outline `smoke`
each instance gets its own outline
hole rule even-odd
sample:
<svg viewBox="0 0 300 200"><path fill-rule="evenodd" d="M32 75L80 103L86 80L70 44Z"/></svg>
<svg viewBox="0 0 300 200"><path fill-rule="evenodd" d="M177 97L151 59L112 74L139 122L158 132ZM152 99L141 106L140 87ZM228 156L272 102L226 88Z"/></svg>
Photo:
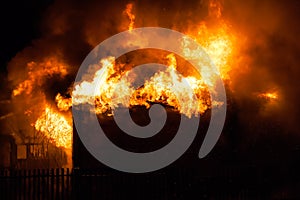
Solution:
<svg viewBox="0 0 300 200"><path fill-rule="evenodd" d="M265 119L266 116L270 123L282 129L283 135L292 132L297 134L299 131L298 119L299 113L298 99L300 94L298 79L300 70L297 55L299 55L300 45L298 38L300 30L297 20L300 17L296 10L299 10L299 3L295 1L270 1L266 0L260 1L241 1L232 0L224 2L224 16L229 20L233 27L237 27L240 32L245 38L242 49L242 57L238 64L237 70L232 73L234 94L239 102L241 111L239 116L248 122L257 119L257 125L260 118ZM257 100L254 95L264 91L278 91L278 103L263 102L265 100Z"/></svg>

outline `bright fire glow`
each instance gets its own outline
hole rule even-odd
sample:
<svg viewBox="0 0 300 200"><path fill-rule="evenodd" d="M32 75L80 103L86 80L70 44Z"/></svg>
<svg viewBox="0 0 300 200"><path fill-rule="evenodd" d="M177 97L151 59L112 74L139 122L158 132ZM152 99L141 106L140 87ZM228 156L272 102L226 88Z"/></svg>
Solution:
<svg viewBox="0 0 300 200"><path fill-rule="evenodd" d="M142 105L149 108L151 103L159 103L171 106L179 111L189 117L205 112L211 105L208 91L203 81L192 76L184 77L176 72L177 63L176 58L172 53L167 56L169 67L154 74L150 79L145 81L144 85L136 90L132 87L127 73L123 74L125 78L120 79L120 73L116 76L116 72L113 58L108 58L101 61L102 67L99 71L97 71L93 80L89 82L85 81L75 86L75 88L72 94L74 105L84 104L87 103L93 105L95 102L96 108L95 112L99 114L107 112L120 105L126 107L138 105ZM198 98L198 105L193 104L193 94L189 93L187 87L191 87ZM122 98L122 94L131 94L131 99ZM179 97L184 104L179 104L178 99ZM171 88L176 88L175 90L171 90ZM101 83L97 82L101 79ZM118 93L118 97L114 96Z"/></svg>
<svg viewBox="0 0 300 200"><path fill-rule="evenodd" d="M168 65L169 66L166 70L158 72L151 77L150 80L146 81L143 87L140 88L134 92L130 101L130 105L143 105L149 108L150 106L150 102L156 103L160 103L172 106L176 109L181 113L189 117L193 115L197 115L199 113L203 113L210 105L210 101L207 95L208 95L205 85L199 80L192 76L184 77L176 72L177 63L174 54L170 54L166 56L169 60ZM193 94L190 93L187 87L191 87L194 92L198 98L198 104L193 104ZM178 98L181 98L182 104L178 103Z"/></svg>
<svg viewBox="0 0 300 200"><path fill-rule="evenodd" d="M55 98L55 100L57 104L58 109L61 111L68 111L69 109L72 105L72 100L69 98L65 98L59 93L58 93Z"/></svg>
<svg viewBox="0 0 300 200"><path fill-rule="evenodd" d="M84 81L76 85L72 95L74 105L84 104L87 103L92 105L96 104L95 112L99 114L108 112L111 113L115 107L120 106L129 107L137 105L142 105L149 108L152 103L159 103L171 106L183 114L189 117L203 113L213 105L219 105L223 102L211 102L208 91L208 87L213 88L219 75L223 79L230 79L228 74L231 69L229 62L234 48L235 37L230 32L227 24L221 20L218 20L219 26L211 28L207 27L206 22L201 22L197 28L196 32L186 33L202 45L204 49L212 60L207 60L207 66L211 66L212 62L215 64L216 68L214 69L202 65L201 72L201 77L195 78L200 75L183 77L182 75L175 73L177 66L177 61L175 55L171 54L166 56L169 66L166 70L158 72L145 82L143 86L135 90L129 81L121 76L127 77L127 72L120 72L116 66L114 58L110 57L100 61L102 67L95 75L91 81ZM183 38L182 43L182 50L185 57L192 60L203 62L203 58L201 49L190 49L188 41ZM221 8L219 2L211 1L209 9L211 15L218 19L221 17ZM198 105L192 105L192 99L193 95L188 93L187 87L191 87L198 100ZM132 9L132 5L128 4L126 10L128 17ZM130 99L125 99L119 94L131 94ZM180 105L178 101L179 97L184 103ZM175 86L176 88L175 92L169 89ZM115 96L113 91L120 95ZM103 81L101 83L97 82L99 80ZM190 84L185 84L187 82Z"/></svg>
<svg viewBox="0 0 300 200"><path fill-rule="evenodd" d="M48 105L46 105L46 107L42 115L36 121L34 126L37 131L39 131L44 134L44 135L50 142L54 144L58 147L63 147L67 149L71 149L72 145L72 127L63 115L59 113L53 109Z"/></svg>

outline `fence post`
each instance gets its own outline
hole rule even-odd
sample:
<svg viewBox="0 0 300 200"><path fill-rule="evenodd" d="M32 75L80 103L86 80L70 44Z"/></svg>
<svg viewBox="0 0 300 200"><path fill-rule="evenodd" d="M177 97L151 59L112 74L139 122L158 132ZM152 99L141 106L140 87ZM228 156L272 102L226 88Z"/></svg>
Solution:
<svg viewBox="0 0 300 200"><path fill-rule="evenodd" d="M43 169L42 168L41 173L42 182L41 185L42 189L41 196L42 200L46 199L45 198L45 187L46 189L45 178L46 178L45 175L45 170Z"/></svg>
<svg viewBox="0 0 300 200"><path fill-rule="evenodd" d="M3 173L2 175L3 172L0 168L0 198L3 199L3 195L2 197L3 193L3 184L4 186L3 181Z"/></svg>
<svg viewBox="0 0 300 200"><path fill-rule="evenodd" d="M64 186L65 176L64 172L64 168L61 168L61 177L60 175L61 179L61 199L64 199L64 190L65 190Z"/></svg>
<svg viewBox="0 0 300 200"><path fill-rule="evenodd" d="M59 192L60 194L60 176L59 169L56 169L56 199L55 197L56 200L60 199Z"/></svg>
<svg viewBox="0 0 300 200"><path fill-rule="evenodd" d="M37 174L36 169L33 169L33 199L36 199L37 187Z"/></svg>
<svg viewBox="0 0 300 200"><path fill-rule="evenodd" d="M27 180L27 171L25 170L23 170L23 189L22 194L23 192L23 199L25 200L26 199L27 185L28 187Z"/></svg>
<svg viewBox="0 0 300 200"><path fill-rule="evenodd" d="M79 181L80 174L79 176L79 171L78 169L74 169L73 167L72 174L72 183L71 187L72 189L71 196L72 194L72 199L80 199L80 196L77 196L81 193L79 193L79 189L78 187L80 180Z"/></svg>
<svg viewBox="0 0 300 200"><path fill-rule="evenodd" d="M66 198L69 199L70 199L71 195L70 194L71 191L70 186L70 173L69 168L67 168L66 177L66 191L67 193Z"/></svg>
<svg viewBox="0 0 300 200"><path fill-rule="evenodd" d="M51 191L50 190L51 198L53 200L54 200L54 169L51 169L51 175L50 179L51 181L50 185Z"/></svg>
<svg viewBox="0 0 300 200"><path fill-rule="evenodd" d="M16 181L15 179L16 179L15 171L12 169L10 171L9 183L10 197L11 199L15 199Z"/></svg>
<svg viewBox="0 0 300 200"><path fill-rule="evenodd" d="M3 177L4 179L3 174L3 170L0 169L0 199L3 199L4 198L3 195L4 192L3 187L4 186L3 181Z"/></svg>
<svg viewBox="0 0 300 200"><path fill-rule="evenodd" d="M50 188L50 170L48 169L45 170L46 176L46 187L45 196L48 198L46 199L50 199L50 192L49 194Z"/></svg>
<svg viewBox="0 0 300 200"><path fill-rule="evenodd" d="M31 177L32 179L31 175L32 177L31 171L29 168L28 173L28 199L32 199L31 192L31 186L32 188L31 184L32 186Z"/></svg>
<svg viewBox="0 0 300 200"><path fill-rule="evenodd" d="M17 198L20 200L22 199L22 187L24 187L24 184L22 184L23 180L23 177L22 172L23 171L19 170L17 172L17 187L18 191Z"/></svg>
<svg viewBox="0 0 300 200"><path fill-rule="evenodd" d="M41 176L40 169L37 169L37 199L40 200L41 192L41 187L40 189L41 185L41 179L42 177Z"/></svg>

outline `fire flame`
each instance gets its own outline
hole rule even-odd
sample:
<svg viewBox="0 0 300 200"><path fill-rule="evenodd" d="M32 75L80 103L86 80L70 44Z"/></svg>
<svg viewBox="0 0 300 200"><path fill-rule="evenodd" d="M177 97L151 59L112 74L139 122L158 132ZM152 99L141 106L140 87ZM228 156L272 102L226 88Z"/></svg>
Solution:
<svg viewBox="0 0 300 200"><path fill-rule="evenodd" d="M161 71L155 74L151 77L149 81L146 81L143 87L138 89L134 92L130 101L130 105L143 105L149 108L150 106L150 102L154 103L157 102L171 106L178 110L180 113L184 114L189 117L193 115L197 115L199 113L204 113L207 108L210 107L210 103L209 95L207 89L201 80L197 80L196 78L191 76L185 77L181 75L176 73L177 62L174 54L170 54L166 57L169 62L168 67L165 71ZM198 98L198 104L195 105L193 102L193 95L188 92L189 91L187 87L191 87L194 92ZM179 97L185 104L179 104L178 99ZM176 91L172 90L169 88L176 88Z"/></svg>
<svg viewBox="0 0 300 200"><path fill-rule="evenodd" d="M278 98L278 93L276 92L268 92L260 94L259 93L258 97L270 100L277 100Z"/></svg>
<svg viewBox="0 0 300 200"><path fill-rule="evenodd" d="M126 10L125 8L124 12L128 17L130 21L129 25L128 26L128 30L130 31L134 28L135 16L132 12L133 8L133 4L131 3L130 3L126 5Z"/></svg>
<svg viewBox="0 0 300 200"><path fill-rule="evenodd" d="M41 87L46 77L50 77L54 75L58 75L62 77L66 76L68 72L66 64L65 64L55 57L50 57L41 62L30 62L27 64L28 74L27 73L28 78L19 84L16 89L13 90L13 96L17 96L23 93L27 94L31 94L35 86L36 87Z"/></svg>
<svg viewBox="0 0 300 200"><path fill-rule="evenodd" d="M59 93L58 93L55 98L55 102L57 103L57 106L60 111L68 111L69 109L72 105L72 100L69 98L65 98Z"/></svg>
<svg viewBox="0 0 300 200"><path fill-rule="evenodd" d="M34 126L36 130L41 132L50 142L55 144L58 147L63 147L67 149L71 149L72 145L72 127L69 123L67 119L61 114L57 112L52 108L48 105L47 104L43 113L37 120L34 125Z"/></svg>
<svg viewBox="0 0 300 200"><path fill-rule="evenodd" d="M175 54L169 54L167 57L169 66L166 70L157 72L149 80L145 81L144 85L136 90L132 87L128 77L128 72L124 74L125 78L120 80L122 74L118 73L115 76L116 68L114 63L115 59L111 57L101 60L102 68L96 72L95 76L91 82L84 81L76 86L72 94L73 102L74 105L84 104L87 103L93 105L95 102L95 112L99 114L108 112L119 106L129 107L137 105L142 105L149 108L151 103L159 103L171 106L178 110L181 113L189 117L205 112L211 105L208 91L203 81L192 76L184 77L175 71L177 64ZM191 87L198 98L198 105L192 104L193 94L189 94L186 87ZM119 95L124 94L131 94L131 98L127 99L120 96L116 97L115 92ZM180 105L178 101L178 97L185 102L184 105ZM175 93L169 88L173 88L176 87ZM101 83L97 82L101 79Z"/></svg>
<svg viewBox="0 0 300 200"><path fill-rule="evenodd" d="M186 33L202 45L216 66L216 70L203 66L201 70L201 76L199 79L196 74L184 77L182 75L175 73L177 66L177 61L175 55L171 54L166 56L168 68L164 71L160 71L153 75L150 79L145 82L143 86L135 90L131 85L129 78L121 79L122 76L128 76L127 72L120 72L115 64L115 58L110 57L100 61L101 69L97 71L91 81L84 81L76 85L72 94L72 100L74 105L87 104L95 105L95 112L99 114L102 113L113 113L114 108L120 106L129 107L139 105L150 107L151 103L159 103L171 106L183 114L189 117L203 113L213 105L219 105L223 102L211 102L208 91L208 87L214 88L217 75L224 79L229 79L229 73L231 69L230 62L234 47L235 38L234 34L230 34L229 27L224 21L220 20L218 28L208 28L205 22L201 22L198 27L196 32ZM182 44L182 50L185 57L194 60L201 60L201 50L190 50L188 40L183 39ZM221 17L221 5L215 1L211 1L209 7L211 15L218 19ZM198 100L198 105L191 104L192 96L185 91L188 91L186 87L191 87ZM128 29L131 30L133 19L130 14L132 10L132 4L128 4L125 10L131 21ZM130 99L125 99L119 96L113 96L117 89L117 94L131 94ZM183 99L184 105L179 105L178 98ZM169 90L176 84L176 92ZM101 83L97 82L101 79ZM183 84L186 82L190 84Z"/></svg>

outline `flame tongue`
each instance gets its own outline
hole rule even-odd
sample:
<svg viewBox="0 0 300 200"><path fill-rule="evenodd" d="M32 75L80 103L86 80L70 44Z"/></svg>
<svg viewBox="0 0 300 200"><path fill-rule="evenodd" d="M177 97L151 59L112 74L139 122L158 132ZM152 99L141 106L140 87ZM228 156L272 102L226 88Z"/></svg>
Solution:
<svg viewBox="0 0 300 200"><path fill-rule="evenodd" d="M35 129L43 133L46 138L47 139L58 147L63 147L67 149L71 149L72 145L71 143L72 141L72 127L63 115L57 112L48 105L46 105L44 112L37 120L34 125Z"/></svg>
<svg viewBox="0 0 300 200"><path fill-rule="evenodd" d="M167 57L169 66L166 70L155 73L149 80L145 81L144 85L136 90L133 87L130 82L130 77L126 77L129 73L127 72L123 75L127 78L121 79L121 73L115 75L116 71L115 68L114 59L110 57L101 61L102 68L96 72L95 76L91 82L84 81L77 85L76 85L72 95L74 105L84 104L87 103L92 105L96 104L95 112L99 114L104 113L119 106L129 107L139 105L150 107L150 103L162 103L173 107L183 114L189 117L205 112L211 105L209 98L209 94L203 80L200 80L192 76L184 77L176 72L177 64L176 58L174 54L169 54ZM186 91L191 91L186 87L190 87L194 92L198 98L198 105L193 105L193 95ZM131 99L122 98L122 94L131 94ZM180 105L178 99L178 98L185 104ZM117 101L114 94L118 94ZM175 90L171 90L170 88L175 88Z"/></svg>
<svg viewBox="0 0 300 200"><path fill-rule="evenodd" d="M128 26L128 30L131 31L134 27L135 15L132 13L133 5L134 4L130 3L126 5L126 10L125 8L124 12L128 17L130 21L129 25Z"/></svg>
<svg viewBox="0 0 300 200"><path fill-rule="evenodd" d="M30 94L33 92L34 88L38 86L41 87L47 77L55 75L59 75L61 77L65 77L68 73L67 69L67 65L65 64L55 57L50 57L41 62L31 62L27 63L28 74L27 75L27 79L20 83L17 87L17 88L13 90L13 96L17 96L23 94L21 93Z"/></svg>
<svg viewBox="0 0 300 200"><path fill-rule="evenodd" d="M149 81L146 81L143 87L135 91L132 96L130 100L130 105L143 105L150 108L149 102L156 103L160 103L168 105L173 107L183 114L189 117L193 115L197 116L198 113L203 113L207 109L202 109L208 105L202 106L208 102L201 101L200 97L203 97L206 91L207 93L206 88L202 82L194 77L190 76L184 77L176 72L177 64L176 58L173 53L166 56L168 60L168 68L164 71L160 71L152 76ZM194 95L189 92L190 91L188 87L192 89L198 98L198 103L196 106L193 102ZM184 104L179 104L178 98L180 98L181 102L184 102Z"/></svg>

